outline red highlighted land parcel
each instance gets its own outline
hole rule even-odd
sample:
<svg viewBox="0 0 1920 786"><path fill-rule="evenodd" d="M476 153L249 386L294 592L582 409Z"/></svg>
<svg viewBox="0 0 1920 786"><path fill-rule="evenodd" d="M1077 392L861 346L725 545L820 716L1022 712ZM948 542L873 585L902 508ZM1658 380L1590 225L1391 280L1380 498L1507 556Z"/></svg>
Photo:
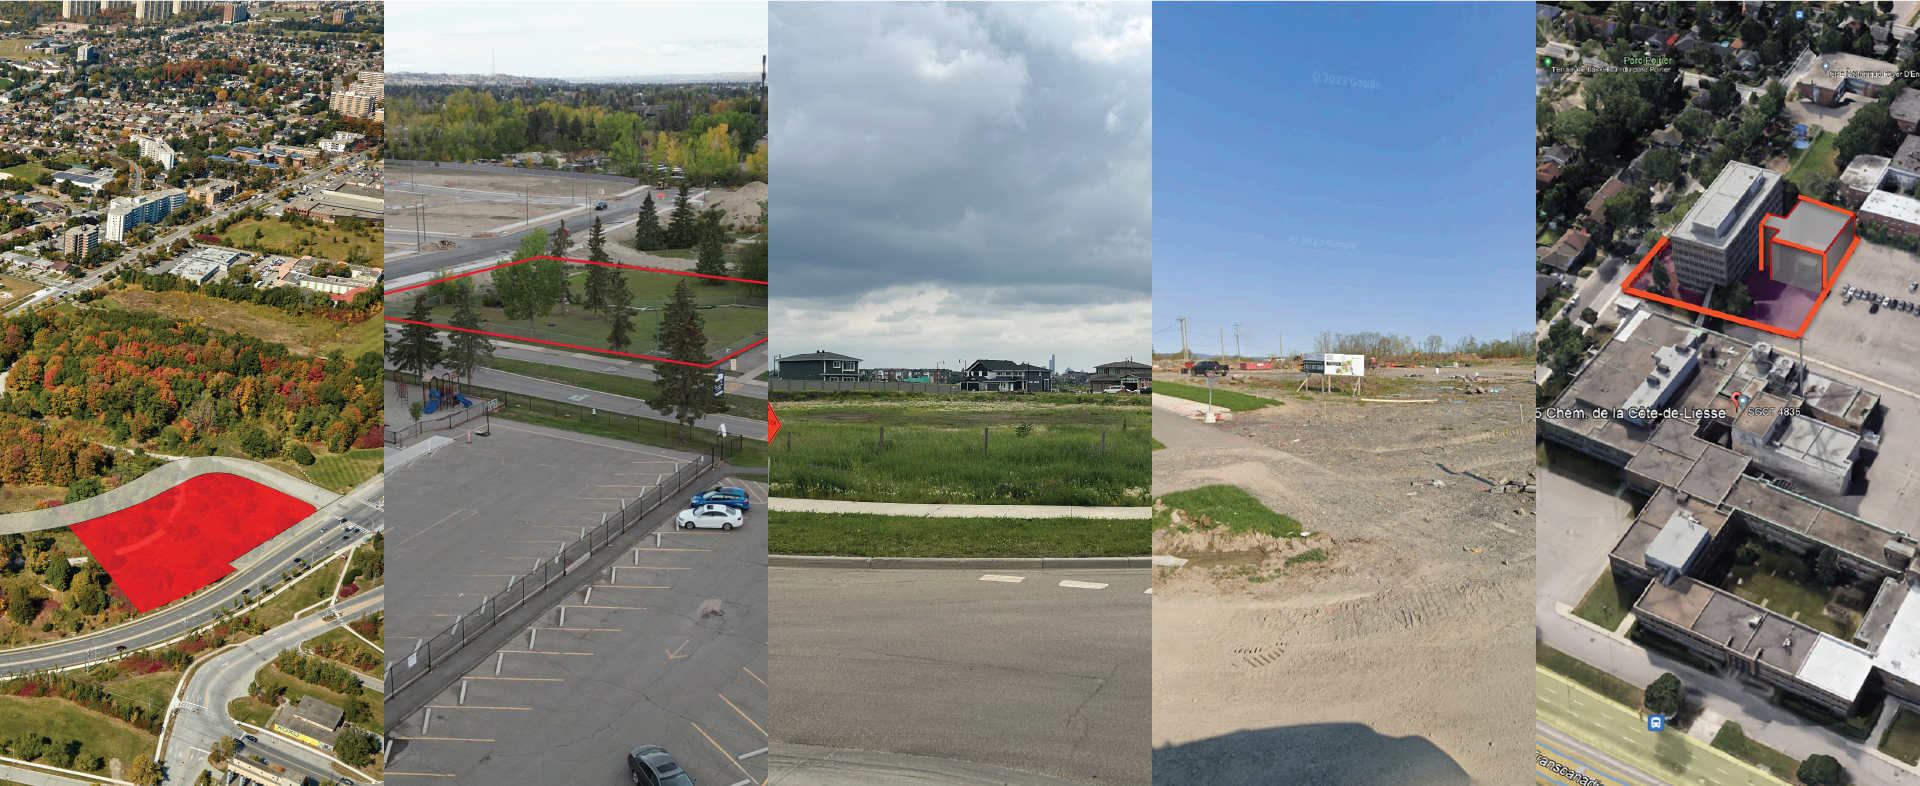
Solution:
<svg viewBox="0 0 1920 786"><path fill-rule="evenodd" d="M1769 214L1754 228L1760 235L1758 266L1744 280L1754 305L1738 316L1708 307L1706 294L1682 285L1672 267L1670 241L1663 236L1622 282L1622 293L1684 309L1789 338L1802 338L1860 241L1855 231L1855 213L1802 196L1786 216ZM1798 217L1802 210L1838 225L1818 232L1820 249L1781 233L1787 219ZM1650 269L1653 265L1666 266L1669 289L1656 293ZM1788 254L1795 264L1788 266Z"/></svg>
<svg viewBox="0 0 1920 786"><path fill-rule="evenodd" d="M313 505L254 481L224 472L196 476L142 503L70 527L139 611L147 612L185 596L232 573L229 563L316 512Z"/></svg>

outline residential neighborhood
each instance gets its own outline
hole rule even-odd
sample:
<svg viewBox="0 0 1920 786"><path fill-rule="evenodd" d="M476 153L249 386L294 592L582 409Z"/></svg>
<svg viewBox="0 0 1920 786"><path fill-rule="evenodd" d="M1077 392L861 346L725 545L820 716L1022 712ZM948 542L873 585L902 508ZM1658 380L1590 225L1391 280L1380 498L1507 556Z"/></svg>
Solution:
<svg viewBox="0 0 1920 786"><path fill-rule="evenodd" d="M885 383L910 383L947 386L947 390L932 392L1025 393L1074 392L1113 393L1142 393L1151 391L1151 366L1129 358L1096 366L1093 370L1055 369L1052 357L1046 366L1001 359L983 359L920 367L862 367L862 359L821 349L815 352L777 357L771 383L774 390L788 391L821 389L844 390L886 390ZM803 383L839 383L831 386L811 386Z"/></svg>

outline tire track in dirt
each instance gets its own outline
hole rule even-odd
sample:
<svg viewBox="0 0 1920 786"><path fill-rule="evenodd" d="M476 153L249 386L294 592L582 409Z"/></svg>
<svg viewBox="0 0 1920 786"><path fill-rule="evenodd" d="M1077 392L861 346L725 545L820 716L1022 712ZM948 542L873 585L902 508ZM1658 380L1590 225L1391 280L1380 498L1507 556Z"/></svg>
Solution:
<svg viewBox="0 0 1920 786"><path fill-rule="evenodd" d="M1321 607L1266 611L1252 615L1262 638L1279 637L1274 643L1230 648L1246 668L1260 668L1280 661L1285 648L1303 637L1311 640L1314 647L1335 645L1384 634L1415 631L1428 626L1460 619L1484 619L1530 596L1521 582L1470 579L1446 584L1410 587Z"/></svg>

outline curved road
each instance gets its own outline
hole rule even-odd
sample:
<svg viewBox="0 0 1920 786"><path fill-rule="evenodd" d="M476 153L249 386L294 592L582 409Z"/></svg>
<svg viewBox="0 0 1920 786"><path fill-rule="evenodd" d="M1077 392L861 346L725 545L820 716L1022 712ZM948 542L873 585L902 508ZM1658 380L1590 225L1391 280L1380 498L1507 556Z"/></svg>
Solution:
<svg viewBox="0 0 1920 786"><path fill-rule="evenodd" d="M494 238L454 237L459 246L451 250L390 258L385 265L390 281L476 261L511 252L518 247L521 234L535 228L555 230L563 219L557 218L551 221L535 223ZM592 224L589 216L597 216L608 226L632 220L638 213L642 200L637 192L632 197L618 201L608 200L609 209L565 216L570 222L570 229ZM406 218L395 216L389 222L389 242L404 243L414 232L412 223ZM611 195L639 188L640 184L625 185L604 180ZM394 183L387 188L393 193L408 193L408 188L389 171L388 179ZM429 234L421 237L428 242L437 241L447 236L440 234ZM689 196L695 196L705 189L692 189ZM539 175L538 170L529 170L526 174ZM670 201L677 189L668 191Z"/></svg>
<svg viewBox="0 0 1920 786"><path fill-rule="evenodd" d="M238 726L226 713L229 702L245 696L257 670L269 664L281 650L297 648L300 643L347 624L363 614L384 609L384 586L337 604L332 610L339 616L328 621L319 613L280 626L221 653L199 665L177 695L164 758L168 784L191 784L206 767L205 760L213 743L225 735L240 741L245 734L256 735L258 743L245 743L245 754L258 754L271 763L308 776L314 780L340 778L331 770L332 758L306 745ZM361 674L362 683L375 690L381 689L380 680Z"/></svg>
<svg viewBox="0 0 1920 786"><path fill-rule="evenodd" d="M289 529L281 545L254 563L193 596L95 634L26 648L0 651L0 673L16 673L38 669L67 669L114 656L123 647L129 651L157 645L210 623L214 611L244 594L254 594L262 583L279 580L280 573L293 567L297 558L314 565L349 543L336 525L321 533L321 526L338 523L342 518L368 532L377 531L384 525L384 511L375 505L384 494L383 476L378 476Z"/></svg>

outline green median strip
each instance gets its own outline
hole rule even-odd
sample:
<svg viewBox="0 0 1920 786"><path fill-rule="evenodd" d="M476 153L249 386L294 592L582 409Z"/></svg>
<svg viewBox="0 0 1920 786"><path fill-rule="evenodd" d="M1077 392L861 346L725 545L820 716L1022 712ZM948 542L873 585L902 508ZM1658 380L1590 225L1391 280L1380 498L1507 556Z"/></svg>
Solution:
<svg viewBox="0 0 1920 786"><path fill-rule="evenodd" d="M1167 382L1154 382L1153 393L1208 404L1210 393L1212 405L1232 411L1249 411L1271 406L1281 406L1284 402L1220 389L1207 390L1207 388Z"/></svg>
<svg viewBox="0 0 1920 786"><path fill-rule="evenodd" d="M769 512L768 537L770 554L915 558L1043 558L1145 556L1151 552L1151 535L1145 520L1117 520L1074 518L1019 519L1015 518L941 518L872 514L846 514L777 511Z"/></svg>

